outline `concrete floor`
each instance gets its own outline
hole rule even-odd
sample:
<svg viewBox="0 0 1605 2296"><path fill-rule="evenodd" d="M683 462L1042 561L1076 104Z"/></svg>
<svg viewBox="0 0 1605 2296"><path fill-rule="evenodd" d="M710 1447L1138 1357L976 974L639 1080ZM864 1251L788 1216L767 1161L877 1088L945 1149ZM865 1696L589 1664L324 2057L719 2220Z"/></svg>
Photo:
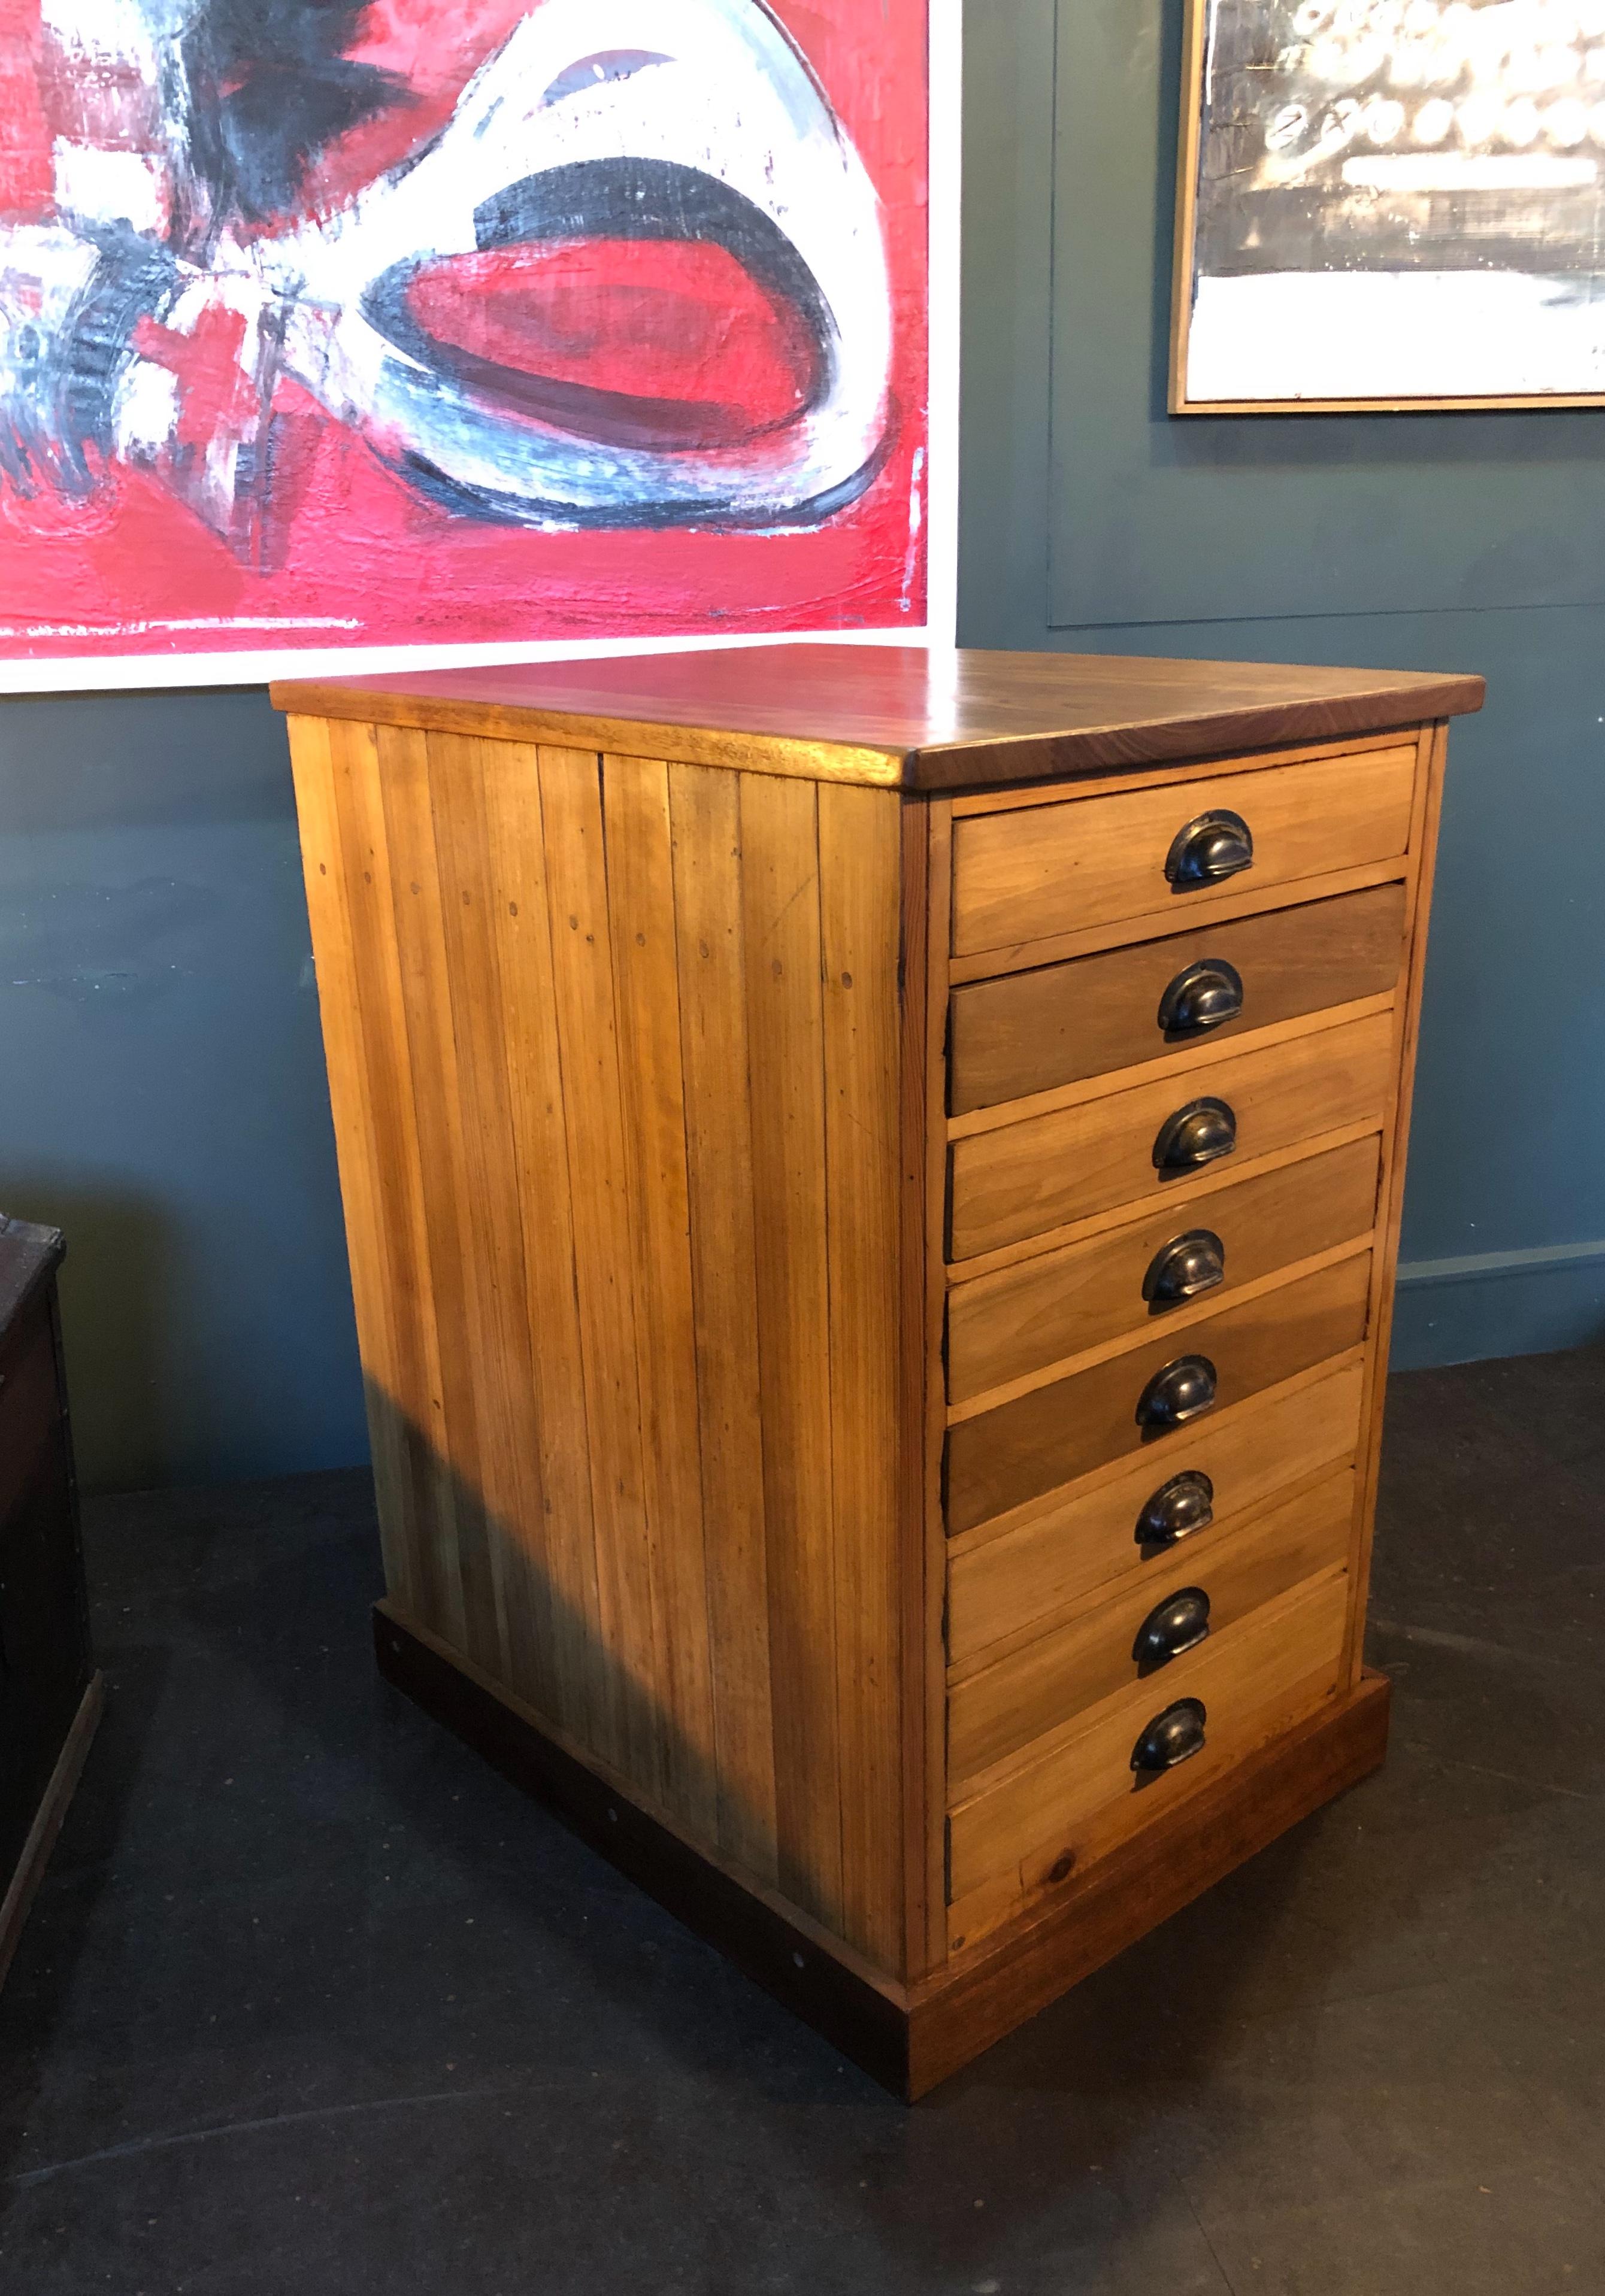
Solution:
<svg viewBox="0 0 1605 2296"><path fill-rule="evenodd" d="M0 2005L0 2290L21 2296L1512 2296L1605 2291L1605 1349L1399 1378L1392 1398L1372 1647L1398 1685L1390 1764L910 2113L900 2108L375 1679L366 1642L377 1561L365 1478L350 1476L98 1503L88 1526L110 1707L87 1775Z"/></svg>

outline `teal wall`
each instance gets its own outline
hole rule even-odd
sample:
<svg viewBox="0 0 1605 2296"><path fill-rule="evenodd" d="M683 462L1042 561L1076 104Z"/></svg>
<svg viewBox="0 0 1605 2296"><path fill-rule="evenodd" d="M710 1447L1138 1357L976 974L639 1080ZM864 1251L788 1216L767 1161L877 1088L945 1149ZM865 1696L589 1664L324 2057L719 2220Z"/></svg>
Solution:
<svg viewBox="0 0 1605 2296"><path fill-rule="evenodd" d="M1599 788L1605 743L1605 414L1170 422L1162 412L1181 0L970 0L967 62L967 310L961 635L971 644L1479 669L1491 682L1488 710L1455 730L1424 1023L1400 1311L1401 1359L1420 1363L1559 1346L1605 1328L1605 1008ZM0 703L0 1207L68 1229L64 1298L70 1375L86 1480L100 1487L229 1479L358 1461L366 1443L284 730L260 692Z"/></svg>
<svg viewBox="0 0 1605 2296"><path fill-rule="evenodd" d="M967 644L1480 671L1489 681L1487 709L1454 728L1427 980L1395 1360L1417 1365L1560 1347L1605 1331L1605 847L1601 805L1605 741L1605 411L1398 417L1170 418L1165 411L1182 4L1173 0L975 0L967 11L966 272L961 634Z"/></svg>
<svg viewBox="0 0 1605 2296"><path fill-rule="evenodd" d="M81 1473L93 1488L223 1480L360 1461L366 1444L284 725L262 692L29 700L0 703L0 1210L61 1225L70 1243L62 1281L65 1343Z"/></svg>

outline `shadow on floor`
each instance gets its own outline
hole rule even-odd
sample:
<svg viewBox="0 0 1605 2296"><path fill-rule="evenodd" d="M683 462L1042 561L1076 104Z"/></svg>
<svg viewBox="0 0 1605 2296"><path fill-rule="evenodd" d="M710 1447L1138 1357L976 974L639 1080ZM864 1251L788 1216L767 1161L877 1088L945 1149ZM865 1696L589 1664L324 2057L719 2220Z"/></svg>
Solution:
<svg viewBox="0 0 1605 2296"><path fill-rule="evenodd" d="M1605 1348L1395 1380L1379 1538L1373 1654L1398 1687L1388 1768L1287 1838L911 2112L904 2112L374 1677L366 1629L379 1566L364 1476L98 1502L88 1524L100 1640L113 1693L102 1737L0 2005L0 2292L450 2296L1504 2296L1605 2289L1604 1967L1595 1948L1605 1865L1605 1747L1593 1732L1605 1549Z"/></svg>

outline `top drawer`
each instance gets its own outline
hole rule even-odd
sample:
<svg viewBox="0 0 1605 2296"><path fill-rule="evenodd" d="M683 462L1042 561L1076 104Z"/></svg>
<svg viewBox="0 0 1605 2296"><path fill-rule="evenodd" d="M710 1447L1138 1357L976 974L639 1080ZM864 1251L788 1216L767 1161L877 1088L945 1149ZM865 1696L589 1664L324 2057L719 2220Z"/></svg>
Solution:
<svg viewBox="0 0 1605 2296"><path fill-rule="evenodd" d="M959 818L954 824L952 944L955 955L1001 950L1082 928L1164 913L1173 916L1176 928L1233 894L1397 857L1407 850L1416 756L1413 742L1303 764L1232 771L1182 783ZM1189 827L1221 811L1234 814L1247 830L1253 854L1248 866L1216 879L1206 873L1212 859L1206 832L1191 840L1192 863L1206 872L1197 878L1183 860ZM1238 857L1223 848L1212 857L1217 866ZM1174 849L1180 865L1165 873Z"/></svg>

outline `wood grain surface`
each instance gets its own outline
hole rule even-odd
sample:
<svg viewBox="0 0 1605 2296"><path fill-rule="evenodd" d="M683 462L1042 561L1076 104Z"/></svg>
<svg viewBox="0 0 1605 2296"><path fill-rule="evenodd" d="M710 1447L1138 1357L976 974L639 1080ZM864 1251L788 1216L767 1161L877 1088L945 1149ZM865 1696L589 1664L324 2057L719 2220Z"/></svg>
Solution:
<svg viewBox="0 0 1605 2296"><path fill-rule="evenodd" d="M1483 680L1463 676L1073 655L795 644L564 664L486 666L375 677L275 684L273 700L284 711L685 760L765 773L938 790L1068 775L1404 726L1481 707Z"/></svg>
<svg viewBox="0 0 1605 2296"><path fill-rule="evenodd" d="M1398 981L1403 954L1406 897L1403 884L1391 884L1165 937L1124 948L954 988L951 1004L950 1109L955 1115L1034 1095L1108 1071L1231 1040L1272 1024L1390 992ZM1231 964L1242 978L1241 1014L1200 1035L1167 1037L1157 1018L1165 990L1189 966L1211 958Z"/></svg>
<svg viewBox="0 0 1605 2296"><path fill-rule="evenodd" d="M731 1863L890 1970L904 1963L899 1439L901 803L895 794L411 729L300 720L292 726L305 860L390 1582L408 1613ZM925 1057L924 988L912 1025Z"/></svg>

